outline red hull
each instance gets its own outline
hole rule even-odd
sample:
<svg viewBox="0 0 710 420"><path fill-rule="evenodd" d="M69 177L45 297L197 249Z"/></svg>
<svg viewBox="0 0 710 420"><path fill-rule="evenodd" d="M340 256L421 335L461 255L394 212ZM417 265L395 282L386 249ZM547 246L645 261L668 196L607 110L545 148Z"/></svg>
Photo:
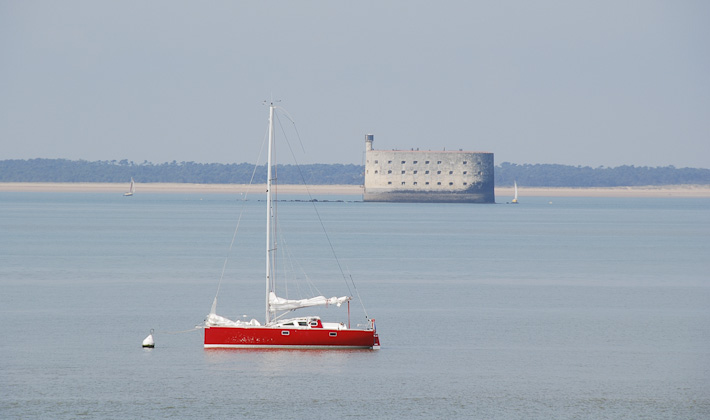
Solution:
<svg viewBox="0 0 710 420"><path fill-rule="evenodd" d="M317 349L330 348L379 348L379 339L375 330L333 330L318 328L293 329L285 328L251 327L205 327L204 348L313 348Z"/></svg>

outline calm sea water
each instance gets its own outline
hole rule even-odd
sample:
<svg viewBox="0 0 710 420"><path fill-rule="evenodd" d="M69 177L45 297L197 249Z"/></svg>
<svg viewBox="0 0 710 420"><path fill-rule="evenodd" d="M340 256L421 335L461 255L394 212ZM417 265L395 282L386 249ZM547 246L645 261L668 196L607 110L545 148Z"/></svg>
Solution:
<svg viewBox="0 0 710 420"><path fill-rule="evenodd" d="M195 328L209 311L242 203L234 196L211 195L139 194L129 199L113 194L0 193L0 419L136 418L319 418L644 419L707 419L710 412L710 199L523 198L520 205L403 204L361 203L358 197L339 197L345 201L320 203L317 208L347 277L351 273L368 314L376 319L383 346L380 351L307 351L203 350L201 330ZM263 202L254 196L247 204L220 291L218 313L235 319L245 315L263 320ZM313 278L334 280L318 287L326 296L348 293L337 267L331 269L330 249L308 202L281 202L282 225L293 253ZM156 349L142 349L140 343L155 328ZM341 310L329 309L322 315L345 321ZM354 322L363 318L359 304L353 308Z"/></svg>

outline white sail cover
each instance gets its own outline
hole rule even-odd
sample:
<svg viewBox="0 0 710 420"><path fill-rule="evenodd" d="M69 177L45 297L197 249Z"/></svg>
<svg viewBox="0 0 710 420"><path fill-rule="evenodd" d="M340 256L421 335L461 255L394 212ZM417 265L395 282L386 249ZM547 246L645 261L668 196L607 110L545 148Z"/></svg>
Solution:
<svg viewBox="0 0 710 420"><path fill-rule="evenodd" d="M339 307L345 302L351 300L349 296L327 298L323 296L319 296L307 299L293 300L277 297L273 292L269 292L269 305L271 310L276 311L281 311L292 310L300 308L316 306L335 305Z"/></svg>

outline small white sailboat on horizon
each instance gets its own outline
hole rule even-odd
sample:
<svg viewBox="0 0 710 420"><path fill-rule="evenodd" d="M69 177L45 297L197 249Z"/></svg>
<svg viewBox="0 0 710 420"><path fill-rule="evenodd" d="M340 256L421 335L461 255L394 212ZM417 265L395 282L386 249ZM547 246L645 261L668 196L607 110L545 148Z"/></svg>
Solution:
<svg viewBox="0 0 710 420"><path fill-rule="evenodd" d="M512 201L510 202L513 204L518 204L518 190L517 183L518 182L514 181L514 197Z"/></svg>
<svg viewBox="0 0 710 420"><path fill-rule="evenodd" d="M129 191L123 194L123 196L133 196L135 191L135 183L133 178L131 177L130 185L129 187Z"/></svg>

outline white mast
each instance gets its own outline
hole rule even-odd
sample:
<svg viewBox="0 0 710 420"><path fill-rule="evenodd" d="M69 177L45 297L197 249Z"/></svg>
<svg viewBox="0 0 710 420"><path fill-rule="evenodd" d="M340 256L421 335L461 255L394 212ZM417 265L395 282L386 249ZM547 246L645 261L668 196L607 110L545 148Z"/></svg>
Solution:
<svg viewBox="0 0 710 420"><path fill-rule="evenodd" d="M273 130L274 126L273 120L274 114L274 106L272 102L270 105L269 120L269 129L268 133L269 137L267 164L267 209L266 232L266 291L265 295L266 303L266 315L265 320L267 326L270 322L269 296L271 289L272 277L271 268L272 261L271 256L272 247L271 238L271 221L273 209L272 208L272 198L271 194L272 184L272 148L274 141L274 134Z"/></svg>

